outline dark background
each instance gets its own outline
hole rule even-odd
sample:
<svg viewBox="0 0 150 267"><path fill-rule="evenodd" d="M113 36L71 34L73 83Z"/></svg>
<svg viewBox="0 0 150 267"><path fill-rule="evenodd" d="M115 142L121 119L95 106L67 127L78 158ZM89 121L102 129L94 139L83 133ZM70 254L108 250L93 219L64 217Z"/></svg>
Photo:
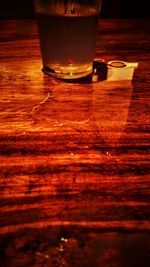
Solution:
<svg viewBox="0 0 150 267"><path fill-rule="evenodd" d="M102 18L140 18L149 18L149 14L150 12L148 7L149 5L148 4L149 0L141 0L143 1L137 0L103 0L101 15ZM33 0L0 0L0 19L23 19L25 18L30 19L34 18L34 15Z"/></svg>

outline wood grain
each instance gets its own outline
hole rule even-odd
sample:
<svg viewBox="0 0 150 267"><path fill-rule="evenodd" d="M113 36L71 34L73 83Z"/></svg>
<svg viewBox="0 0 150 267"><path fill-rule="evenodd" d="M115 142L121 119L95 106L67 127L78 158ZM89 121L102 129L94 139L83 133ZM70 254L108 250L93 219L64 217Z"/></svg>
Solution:
<svg viewBox="0 0 150 267"><path fill-rule="evenodd" d="M149 72L150 54L149 20L100 20L95 59L108 61L116 59L139 63L132 81L110 82L102 79L95 84L88 81L73 83L67 83L49 77L41 72L41 65L39 43L35 21L19 21L1 21L0 26L0 172L0 240L1 253L0 260L1 266L92 266L97 267L102 266L149 266L149 232L150 228L149 195L150 190L149 173L149 106L150 96L149 92L150 78Z"/></svg>

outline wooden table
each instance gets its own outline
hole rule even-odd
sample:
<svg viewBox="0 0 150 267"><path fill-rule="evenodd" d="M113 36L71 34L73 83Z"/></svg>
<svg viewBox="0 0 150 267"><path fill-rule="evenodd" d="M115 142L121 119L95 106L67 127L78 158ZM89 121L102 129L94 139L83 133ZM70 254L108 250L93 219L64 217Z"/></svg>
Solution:
<svg viewBox="0 0 150 267"><path fill-rule="evenodd" d="M149 173L149 147L150 143L149 124L150 78L150 39L149 32L150 20L104 20L100 21L96 52L96 59L108 61L116 59L139 63L132 81L110 81L102 79L95 83L88 81L73 83L66 83L44 75L41 71L41 65L39 45L35 21L0 21L0 28L0 194L0 266L19 267L41 266L60 267L145 267L150 266L150 223L149 194L150 190Z"/></svg>

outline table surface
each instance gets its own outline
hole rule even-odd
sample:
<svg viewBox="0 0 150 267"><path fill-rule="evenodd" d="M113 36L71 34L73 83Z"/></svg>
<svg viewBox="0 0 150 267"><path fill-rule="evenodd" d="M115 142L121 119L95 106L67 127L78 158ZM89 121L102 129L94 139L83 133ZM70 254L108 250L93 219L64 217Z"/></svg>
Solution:
<svg viewBox="0 0 150 267"><path fill-rule="evenodd" d="M72 83L57 80L42 74L39 44L35 21L0 21L0 170L0 266L19 267L41 266L78 267L142 267L150 266L150 223L149 194L150 190L149 173L149 148L150 142L149 125L150 75L149 69L150 65L150 20L100 20L96 51L96 60L103 60L107 62L115 59L139 63L132 81L107 81L101 73L98 83L91 83L89 79ZM101 65L100 73L104 70Z"/></svg>

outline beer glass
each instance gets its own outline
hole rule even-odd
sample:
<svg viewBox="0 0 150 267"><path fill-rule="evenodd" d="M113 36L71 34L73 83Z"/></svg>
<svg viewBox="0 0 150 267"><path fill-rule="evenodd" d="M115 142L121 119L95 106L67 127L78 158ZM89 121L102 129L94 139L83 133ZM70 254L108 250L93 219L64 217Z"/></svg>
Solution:
<svg viewBox="0 0 150 267"><path fill-rule="evenodd" d="M96 40L97 30L101 5L102 0L34 0L35 11L36 15L39 37L41 51L41 55L43 66L43 71L55 77L65 79L74 79L84 77L88 75L92 72L93 68L93 61L95 53Z"/></svg>

